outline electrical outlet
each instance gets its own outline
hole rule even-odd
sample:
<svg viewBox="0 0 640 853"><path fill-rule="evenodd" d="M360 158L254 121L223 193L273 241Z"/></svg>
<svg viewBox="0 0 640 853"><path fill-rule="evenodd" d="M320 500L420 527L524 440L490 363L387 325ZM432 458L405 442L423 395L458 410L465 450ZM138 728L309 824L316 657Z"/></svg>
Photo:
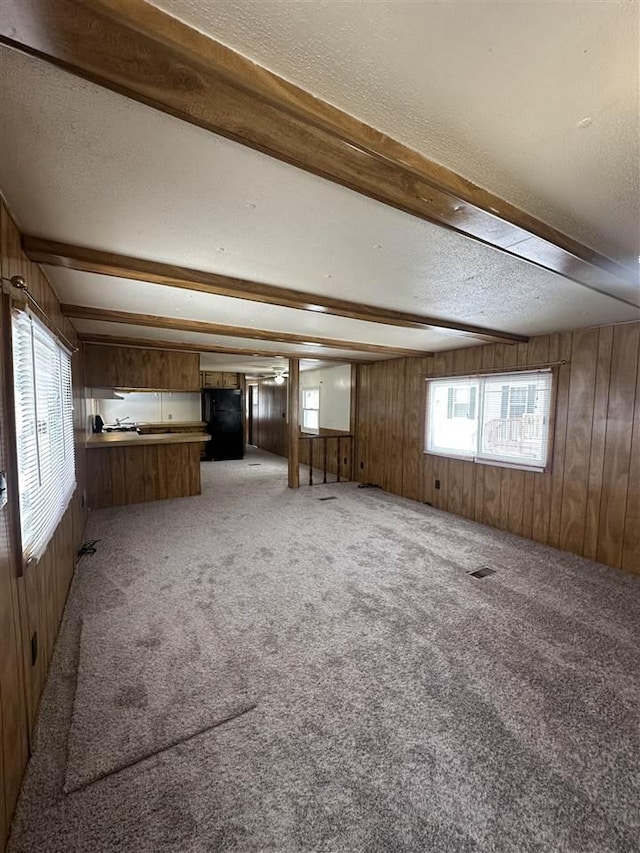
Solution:
<svg viewBox="0 0 640 853"><path fill-rule="evenodd" d="M32 636L31 641L31 663L33 667L37 661L38 653L38 638L37 631L35 631Z"/></svg>
<svg viewBox="0 0 640 853"><path fill-rule="evenodd" d="M440 479L436 479L435 482L435 488L436 490L440 490L441 486L440 483Z"/></svg>

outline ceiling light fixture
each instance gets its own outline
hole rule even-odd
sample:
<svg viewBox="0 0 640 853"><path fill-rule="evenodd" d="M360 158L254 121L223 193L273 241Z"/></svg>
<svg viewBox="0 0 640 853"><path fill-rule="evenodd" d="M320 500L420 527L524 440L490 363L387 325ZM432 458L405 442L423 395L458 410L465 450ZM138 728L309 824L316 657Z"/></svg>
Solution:
<svg viewBox="0 0 640 853"><path fill-rule="evenodd" d="M273 378L276 385L283 385L285 381L286 376L288 376L288 372L284 366L280 365L272 367L273 373Z"/></svg>

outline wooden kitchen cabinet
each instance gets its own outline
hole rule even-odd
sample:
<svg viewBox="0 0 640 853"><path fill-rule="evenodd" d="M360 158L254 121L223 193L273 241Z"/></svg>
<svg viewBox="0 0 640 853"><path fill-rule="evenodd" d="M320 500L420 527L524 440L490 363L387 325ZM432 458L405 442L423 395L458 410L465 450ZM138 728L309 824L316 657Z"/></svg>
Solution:
<svg viewBox="0 0 640 853"><path fill-rule="evenodd" d="M208 371L203 371L200 375L202 388L229 388L233 389L242 387L242 374L228 372Z"/></svg>
<svg viewBox="0 0 640 853"><path fill-rule="evenodd" d="M182 391L200 391L199 358L198 353L93 344L87 343L84 348L85 358L85 382L88 387L95 387Z"/></svg>

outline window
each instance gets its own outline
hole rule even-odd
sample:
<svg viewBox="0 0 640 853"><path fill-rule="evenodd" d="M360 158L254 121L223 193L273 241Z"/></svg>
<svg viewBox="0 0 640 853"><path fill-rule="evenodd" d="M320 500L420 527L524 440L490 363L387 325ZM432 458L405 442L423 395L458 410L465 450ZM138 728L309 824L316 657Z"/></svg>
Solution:
<svg viewBox="0 0 640 853"><path fill-rule="evenodd" d="M320 390L318 386L313 388L302 388L302 431L319 433L319 414Z"/></svg>
<svg viewBox="0 0 640 853"><path fill-rule="evenodd" d="M28 313L15 311L12 318L17 447L22 546L25 559L39 558L43 553L69 503L75 487L75 472L71 357L46 327Z"/></svg>
<svg viewBox="0 0 640 853"><path fill-rule="evenodd" d="M476 461L543 470L547 463L552 374L546 370L427 380L427 400L425 452L441 455L462 457Z"/></svg>

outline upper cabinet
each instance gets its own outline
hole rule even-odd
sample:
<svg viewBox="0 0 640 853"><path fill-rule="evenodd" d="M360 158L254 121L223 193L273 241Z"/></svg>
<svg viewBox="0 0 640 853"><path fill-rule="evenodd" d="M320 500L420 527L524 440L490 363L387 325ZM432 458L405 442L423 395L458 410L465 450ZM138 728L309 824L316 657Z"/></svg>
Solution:
<svg viewBox="0 0 640 853"><path fill-rule="evenodd" d="M179 391L200 391L199 354L197 353L92 344L87 343L84 347L85 357L85 384L90 387L98 387Z"/></svg>
<svg viewBox="0 0 640 853"><path fill-rule="evenodd" d="M243 383L244 374L227 372L207 371L201 371L200 376L201 388L241 388Z"/></svg>

